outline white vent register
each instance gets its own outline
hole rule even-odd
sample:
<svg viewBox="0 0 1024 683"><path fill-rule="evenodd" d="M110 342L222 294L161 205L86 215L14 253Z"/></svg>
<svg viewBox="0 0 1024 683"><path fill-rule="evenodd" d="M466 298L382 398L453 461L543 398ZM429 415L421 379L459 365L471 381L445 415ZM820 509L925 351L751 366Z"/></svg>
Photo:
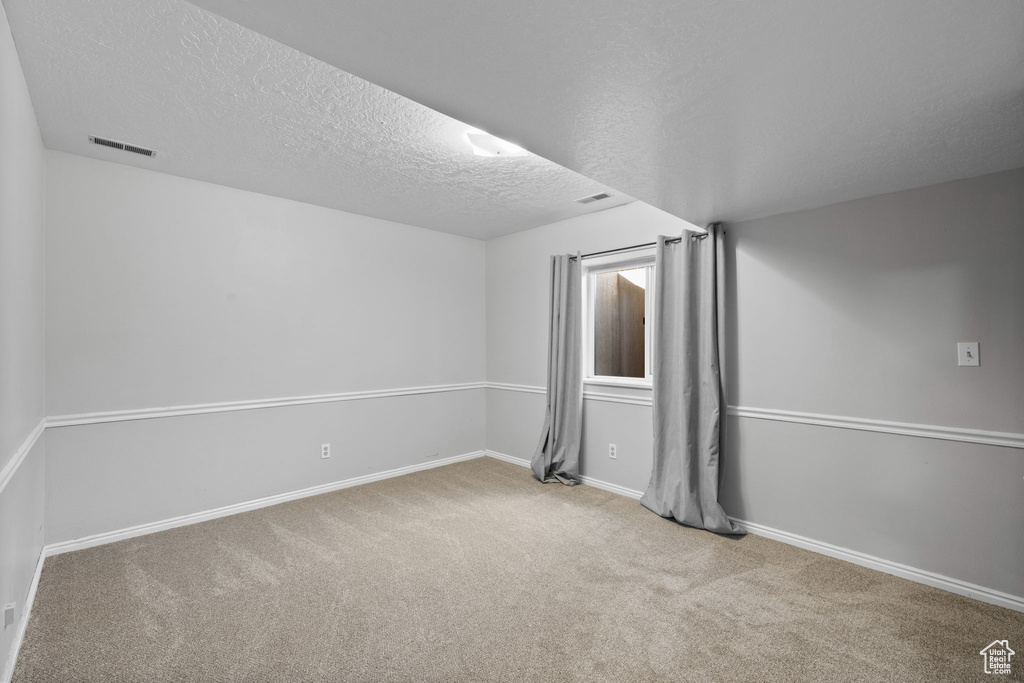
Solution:
<svg viewBox="0 0 1024 683"><path fill-rule="evenodd" d="M576 203L584 204L588 204L597 201L603 200L611 197L612 194L605 192L600 193L585 197L575 200Z"/></svg>
<svg viewBox="0 0 1024 683"><path fill-rule="evenodd" d="M146 148L96 136L89 136L89 141L94 144L134 153L152 158L156 156L156 151Z"/></svg>

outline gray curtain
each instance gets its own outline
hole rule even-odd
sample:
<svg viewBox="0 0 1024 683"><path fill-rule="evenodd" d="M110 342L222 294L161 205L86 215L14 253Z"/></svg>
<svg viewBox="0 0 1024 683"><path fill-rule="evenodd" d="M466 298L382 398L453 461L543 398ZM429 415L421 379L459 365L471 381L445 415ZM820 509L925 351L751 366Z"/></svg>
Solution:
<svg viewBox="0 0 1024 683"><path fill-rule="evenodd" d="M718 502L719 476L727 404L724 395L724 373L720 366L725 353L721 311L724 287L721 228L718 224L709 226L707 236L686 232L680 241L660 236L657 241L653 331L653 385L654 461L650 484L640 502L655 513L686 525L720 533L743 533L730 520Z"/></svg>
<svg viewBox="0 0 1024 683"><path fill-rule="evenodd" d="M535 477L542 482L557 480L568 485L579 484L579 457L582 429L582 334L581 267L579 253L575 257L560 255L551 257L547 399L546 414L539 444L531 462L531 467Z"/></svg>

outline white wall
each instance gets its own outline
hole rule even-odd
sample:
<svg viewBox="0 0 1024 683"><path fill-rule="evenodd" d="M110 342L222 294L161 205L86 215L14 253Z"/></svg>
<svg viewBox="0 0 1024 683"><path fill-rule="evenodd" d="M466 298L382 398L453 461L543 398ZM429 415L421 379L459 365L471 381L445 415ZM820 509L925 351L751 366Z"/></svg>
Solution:
<svg viewBox="0 0 1024 683"><path fill-rule="evenodd" d="M483 312L484 245L479 241L57 152L48 152L47 176L48 338L48 402L50 415L477 381L484 373Z"/></svg>
<svg viewBox="0 0 1024 683"><path fill-rule="evenodd" d="M44 440L40 440L21 458L15 456L44 415L44 317L43 181L44 149L6 15L0 5L0 605L17 602L17 620L21 619L43 538L43 473ZM8 660L17 630L16 626L0 631L0 680L11 664Z"/></svg>
<svg viewBox="0 0 1024 683"><path fill-rule="evenodd" d="M1024 429L1024 168L728 226L731 284L730 402L735 405L1020 434ZM722 495L727 510L738 517L1024 597L1024 450L750 419L733 419L730 469ZM957 367L956 343L980 342L981 367Z"/></svg>
<svg viewBox="0 0 1024 683"><path fill-rule="evenodd" d="M730 404L750 407L1024 434L1024 218L1024 169L727 226L726 248L730 274ZM1024 597L1024 453L1019 449L734 417L722 495L726 511L738 518ZM638 204L488 241L488 382L541 386L545 383L547 257L553 253L597 250L647 241L659 232L675 233ZM585 404L583 474L635 490L646 489L651 465L651 408L587 399ZM523 458L532 456L543 414L543 395L488 389L488 449ZM981 342L981 367L956 367L957 341ZM618 444L618 460L607 458L608 442Z"/></svg>
<svg viewBox="0 0 1024 683"><path fill-rule="evenodd" d="M730 397L733 404L1019 433L1024 432L1024 169L1020 169L728 226L733 283L731 316L736 331ZM955 361L957 341L980 341L981 366L960 369Z"/></svg>
<svg viewBox="0 0 1024 683"><path fill-rule="evenodd" d="M0 7L0 158L0 468L4 465L44 414L43 291L43 185L44 149L7 20Z"/></svg>
<svg viewBox="0 0 1024 683"><path fill-rule="evenodd" d="M481 382L484 376L484 244L479 241L67 154L47 153L47 396L51 416ZM47 469L47 542L56 542L423 461L434 452L443 458L482 449L484 438L483 389L455 392L50 429ZM332 442L332 460L320 461L319 444Z"/></svg>

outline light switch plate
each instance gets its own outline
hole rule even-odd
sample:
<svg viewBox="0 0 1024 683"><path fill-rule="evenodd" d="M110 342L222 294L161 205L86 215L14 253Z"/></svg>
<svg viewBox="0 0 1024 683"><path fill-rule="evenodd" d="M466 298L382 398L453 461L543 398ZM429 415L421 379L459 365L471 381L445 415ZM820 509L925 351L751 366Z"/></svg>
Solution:
<svg viewBox="0 0 1024 683"><path fill-rule="evenodd" d="M980 362L979 350L979 346L977 342L963 342L957 344L958 352L958 366L979 366Z"/></svg>

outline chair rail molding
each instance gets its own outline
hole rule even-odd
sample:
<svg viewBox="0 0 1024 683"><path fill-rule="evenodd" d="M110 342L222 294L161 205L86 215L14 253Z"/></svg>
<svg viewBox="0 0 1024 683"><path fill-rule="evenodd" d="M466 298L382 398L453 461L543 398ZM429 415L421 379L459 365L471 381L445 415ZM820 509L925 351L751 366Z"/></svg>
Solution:
<svg viewBox="0 0 1024 683"><path fill-rule="evenodd" d="M1019 433L991 431L966 428L899 422L847 416L841 416L774 409L729 405L728 414L738 418L767 420L898 435L1024 449L1024 434ZM584 399L634 405L652 406L653 395L638 394L632 395L584 390ZM517 384L486 382L486 388L495 390L536 394L546 394L545 387Z"/></svg>
<svg viewBox="0 0 1024 683"><path fill-rule="evenodd" d="M31 450L32 450L48 423L48 418L43 417L39 421L4 467L0 471L0 493L4 490L7 485L13 478L18 469Z"/></svg>
<svg viewBox="0 0 1024 683"><path fill-rule="evenodd" d="M522 393L541 394L546 394L546 388L541 386L527 385L506 383L486 382L486 387L490 389Z"/></svg>
<svg viewBox="0 0 1024 683"><path fill-rule="evenodd" d="M973 429L879 420L855 417L841 416L739 406L729 406L729 415L744 418L767 420L899 435L1024 449L1024 434Z"/></svg>
<svg viewBox="0 0 1024 683"><path fill-rule="evenodd" d="M437 385L301 396L186 405L53 416L47 418L47 427L61 427L158 418L303 405L453 392L487 388L484 382Z"/></svg>

